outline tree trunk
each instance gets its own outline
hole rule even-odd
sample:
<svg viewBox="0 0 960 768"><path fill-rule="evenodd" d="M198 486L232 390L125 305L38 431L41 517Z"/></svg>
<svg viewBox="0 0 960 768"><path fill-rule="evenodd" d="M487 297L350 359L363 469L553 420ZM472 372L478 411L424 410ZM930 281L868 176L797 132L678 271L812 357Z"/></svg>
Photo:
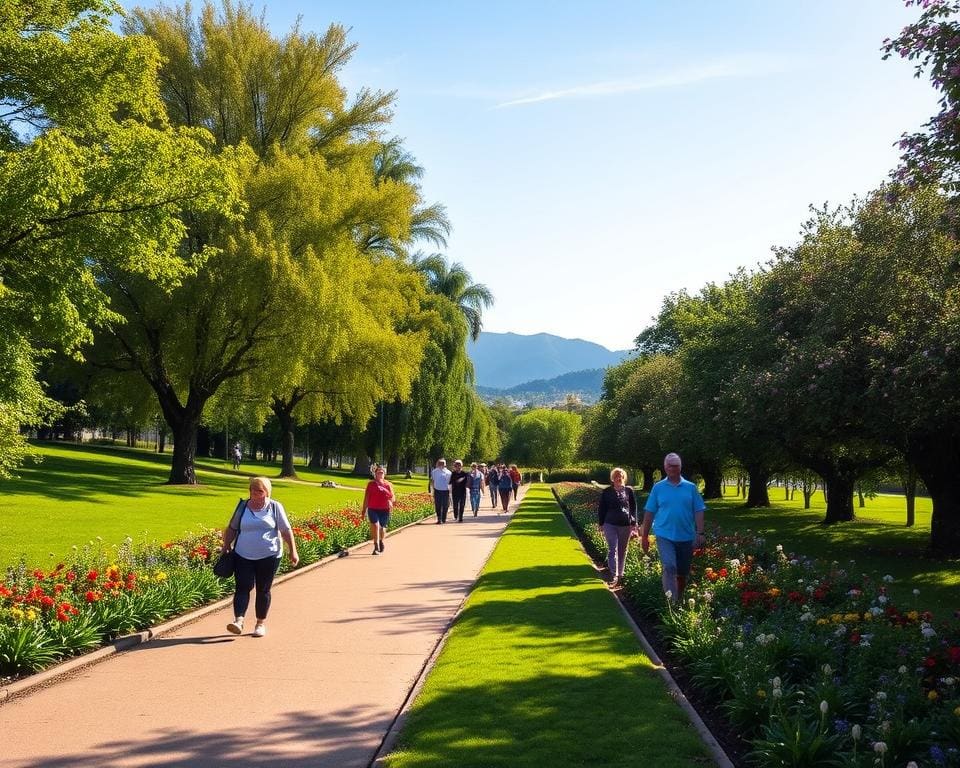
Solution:
<svg viewBox="0 0 960 768"><path fill-rule="evenodd" d="M907 454L908 459L917 469L932 498L933 506L930 549L935 554L946 557L960 557L960 484L956 481L960 474L960 437L951 435L918 441L910 445Z"/></svg>
<svg viewBox="0 0 960 768"><path fill-rule="evenodd" d="M858 483L856 487L858 498L859 508L865 508L865 498L863 493L862 486Z"/></svg>
<svg viewBox="0 0 960 768"><path fill-rule="evenodd" d="M803 489L804 505L804 510L809 510L811 507L811 502L812 496L816 489L815 485Z"/></svg>
<svg viewBox="0 0 960 768"><path fill-rule="evenodd" d="M768 487L770 472L766 468L756 467L748 467L749 477L749 484L747 498L745 504L747 508L770 507L771 505L769 498Z"/></svg>
<svg viewBox="0 0 960 768"><path fill-rule="evenodd" d="M853 503L853 498L856 481L856 474L850 471L844 472L831 468L822 467L823 471L817 470L824 480L827 506L823 524L827 525L839 522L851 521L855 519Z"/></svg>
<svg viewBox="0 0 960 768"><path fill-rule="evenodd" d="M167 484L197 484L195 468L196 444L200 413L189 416L184 416L177 424L170 424L173 441L173 450L171 468Z"/></svg>
<svg viewBox="0 0 960 768"><path fill-rule="evenodd" d="M157 448L157 452L160 454L164 453L166 445L166 429L162 427L158 427Z"/></svg>
<svg viewBox="0 0 960 768"><path fill-rule="evenodd" d="M904 474L903 480L906 503L907 518L906 523L907 527L911 527L915 525L915 504L918 475L915 467L909 464L907 470Z"/></svg>
<svg viewBox="0 0 960 768"><path fill-rule="evenodd" d="M703 499L716 499L722 497L722 490L721 486L722 476L722 472L718 466L714 465L703 465L701 468L701 474L704 480L704 486Z"/></svg>
<svg viewBox="0 0 960 768"><path fill-rule="evenodd" d="M352 474L360 476L369 476L372 464L372 460L369 456L358 454L355 458L354 468L353 469Z"/></svg>
<svg viewBox="0 0 960 768"><path fill-rule="evenodd" d="M654 481L654 468L652 467L646 466L642 468L643 480L643 490L649 493L653 487Z"/></svg>

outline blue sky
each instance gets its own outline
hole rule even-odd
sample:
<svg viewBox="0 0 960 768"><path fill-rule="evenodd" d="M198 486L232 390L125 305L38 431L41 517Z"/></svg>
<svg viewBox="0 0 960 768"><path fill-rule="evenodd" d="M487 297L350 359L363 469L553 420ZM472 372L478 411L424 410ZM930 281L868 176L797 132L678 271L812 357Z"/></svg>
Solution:
<svg viewBox="0 0 960 768"><path fill-rule="evenodd" d="M445 203L454 227L446 254L493 290L497 304L485 314L485 330L556 334L599 342L610 348L629 348L671 290L692 290L769 259L771 246L793 244L812 204L841 203L878 185L898 160L893 144L902 132L917 129L935 110L936 95L926 79L916 80L908 62L881 59L880 44L917 15L898 0L676 0L512 0L334 0L313 5L269 1L264 12L274 34L285 33L299 14L304 29L322 32L332 21L344 24L359 47L342 80L351 93L362 87L398 91L393 129L427 171L422 184L427 200Z"/></svg>

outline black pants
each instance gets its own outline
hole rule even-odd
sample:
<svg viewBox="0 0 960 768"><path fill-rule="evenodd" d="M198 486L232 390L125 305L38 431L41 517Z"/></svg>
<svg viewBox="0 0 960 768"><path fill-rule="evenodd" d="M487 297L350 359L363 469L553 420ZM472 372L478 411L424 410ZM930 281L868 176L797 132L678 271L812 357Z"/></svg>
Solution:
<svg viewBox="0 0 960 768"><path fill-rule="evenodd" d="M266 620L271 602L271 589L274 577L279 566L280 558L273 556L256 560L249 560L236 554L235 559L235 591L233 599L234 615L238 617L244 616L248 608L251 590L256 586L255 612L257 620Z"/></svg>
<svg viewBox="0 0 960 768"><path fill-rule="evenodd" d="M450 494L449 490L438 490L434 489L434 494L435 510L438 522L445 523L447 517L449 506Z"/></svg>
<svg viewBox="0 0 960 768"><path fill-rule="evenodd" d="M454 492L452 495L454 518L458 521L462 521L466 502L466 492L461 493Z"/></svg>

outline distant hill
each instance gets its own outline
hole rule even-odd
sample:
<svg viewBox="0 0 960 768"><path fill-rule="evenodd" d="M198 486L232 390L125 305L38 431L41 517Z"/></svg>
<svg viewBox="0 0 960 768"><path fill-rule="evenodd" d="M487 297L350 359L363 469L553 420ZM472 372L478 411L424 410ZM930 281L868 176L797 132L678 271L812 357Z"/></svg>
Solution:
<svg viewBox="0 0 960 768"><path fill-rule="evenodd" d="M508 389L517 385L538 380L547 381L568 373L581 372L593 369L603 369L620 363L628 354L627 350L611 351L598 344L580 339L568 339L549 334L522 335L511 333L482 332L477 342L468 342L467 351L474 364L477 385L498 389Z"/></svg>
<svg viewBox="0 0 960 768"><path fill-rule="evenodd" d="M477 386L477 390L483 400L490 402L501 398L537 405L546 405L562 402L571 394L576 396L585 403L592 404L598 400L601 392L605 369L595 368L566 374L547 380L540 379L522 383L505 389Z"/></svg>

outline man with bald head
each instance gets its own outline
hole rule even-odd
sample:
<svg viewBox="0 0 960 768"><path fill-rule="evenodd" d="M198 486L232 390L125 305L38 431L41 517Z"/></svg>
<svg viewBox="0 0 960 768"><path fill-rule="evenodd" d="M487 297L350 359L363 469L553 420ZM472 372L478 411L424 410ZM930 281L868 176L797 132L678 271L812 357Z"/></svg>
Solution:
<svg viewBox="0 0 960 768"><path fill-rule="evenodd" d="M705 504L695 484L681 476L682 463L679 454L669 452L664 460L665 477L654 485L644 507L644 517L641 529L641 546L645 554L649 549L649 534L652 526L662 567L662 581L664 592L677 602L682 596L690 570L694 547L701 547L705 543L704 524Z"/></svg>

